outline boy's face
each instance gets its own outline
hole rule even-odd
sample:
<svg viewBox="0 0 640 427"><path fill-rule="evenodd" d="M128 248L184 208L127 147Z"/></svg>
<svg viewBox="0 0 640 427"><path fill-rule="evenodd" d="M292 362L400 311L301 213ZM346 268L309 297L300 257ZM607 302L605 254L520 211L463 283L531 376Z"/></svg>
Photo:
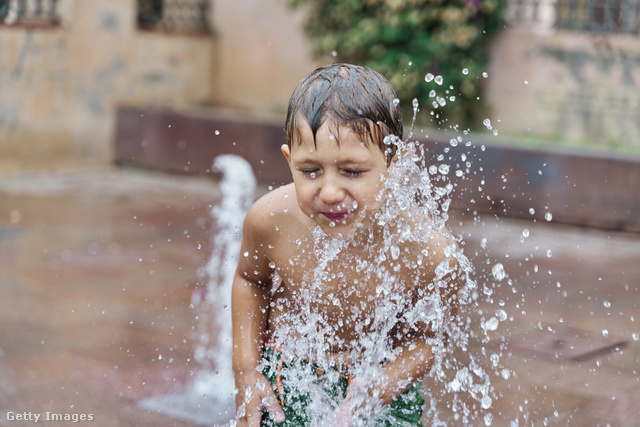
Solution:
<svg viewBox="0 0 640 427"><path fill-rule="evenodd" d="M376 201L376 196L383 187L382 178L388 172L385 156L375 142L367 144L346 126L330 127L325 124L318 129L315 146L311 128L302 120L304 128L300 129L301 142L293 142L291 149L283 144L282 149L291 169L298 203L303 213L315 222L328 234L346 233L354 229L354 225L360 223L366 218L372 218L380 203Z"/></svg>

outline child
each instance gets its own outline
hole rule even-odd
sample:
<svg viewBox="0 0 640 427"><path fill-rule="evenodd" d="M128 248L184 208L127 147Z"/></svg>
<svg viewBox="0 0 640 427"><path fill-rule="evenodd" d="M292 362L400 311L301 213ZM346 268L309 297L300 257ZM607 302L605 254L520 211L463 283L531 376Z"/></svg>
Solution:
<svg viewBox="0 0 640 427"><path fill-rule="evenodd" d="M232 308L233 326L233 366L237 390L238 426L277 425L354 425L365 421L383 425L419 425L425 401L418 392L421 378L428 373L434 357L435 338L443 336L440 318L432 313L456 314L456 296L461 278L452 237L444 228L432 228L424 217L403 209L394 215L381 215L393 193L385 185L390 165L398 159L396 143L404 132L396 95L388 81L370 68L345 64L332 64L315 70L299 83L290 99L285 127L286 143L281 148L291 170L294 182L268 193L254 204L245 218L240 259L233 284Z"/></svg>

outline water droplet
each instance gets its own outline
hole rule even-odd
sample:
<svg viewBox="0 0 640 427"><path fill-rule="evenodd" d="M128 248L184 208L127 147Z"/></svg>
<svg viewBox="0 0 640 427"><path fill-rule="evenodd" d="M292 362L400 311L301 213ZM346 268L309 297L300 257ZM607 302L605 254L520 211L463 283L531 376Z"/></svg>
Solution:
<svg viewBox="0 0 640 427"><path fill-rule="evenodd" d="M552 220L553 216L551 212L546 212L545 215L545 220L549 222Z"/></svg>
<svg viewBox="0 0 640 427"><path fill-rule="evenodd" d="M393 100L393 104L394 106L398 106L400 102L401 101L397 98L394 98Z"/></svg>
<svg viewBox="0 0 640 427"><path fill-rule="evenodd" d="M499 324L499 320L495 317L492 317L492 318L485 322L482 328L486 331L494 331L498 328Z"/></svg>
<svg viewBox="0 0 640 427"><path fill-rule="evenodd" d="M431 90L429 93L429 97L432 98L436 96L436 92L435 90Z"/></svg>
<svg viewBox="0 0 640 427"><path fill-rule="evenodd" d="M331 53L332 56L335 57L337 56L337 51L333 50Z"/></svg>
<svg viewBox="0 0 640 427"><path fill-rule="evenodd" d="M530 215L534 215L535 213L535 209L533 208L529 208L529 211Z"/></svg>
<svg viewBox="0 0 640 427"><path fill-rule="evenodd" d="M443 83L443 77L440 75L439 75L434 78L435 83L439 84L437 85L442 85Z"/></svg>
<svg viewBox="0 0 640 427"><path fill-rule="evenodd" d="M482 74L483 78L488 78L488 76L489 76L487 72L483 72Z"/></svg>
<svg viewBox="0 0 640 427"><path fill-rule="evenodd" d="M220 131L219 130L215 130L214 133L215 135L219 135L220 133Z"/></svg>
<svg viewBox="0 0 640 427"><path fill-rule="evenodd" d="M483 121L484 126L488 129L491 130L493 128L491 124L491 122L489 118L485 118Z"/></svg>
<svg viewBox="0 0 640 427"><path fill-rule="evenodd" d="M395 245L390 246L391 256L393 260L397 260L399 256L400 252L399 246Z"/></svg>
<svg viewBox="0 0 640 427"><path fill-rule="evenodd" d="M506 276L505 272L504 267L501 263L496 263L492 268L492 273L495 279L499 281L503 280Z"/></svg>
<svg viewBox="0 0 640 427"><path fill-rule="evenodd" d="M467 75L468 75L469 71L467 68L465 68L462 70L462 74Z"/></svg>
<svg viewBox="0 0 640 427"><path fill-rule="evenodd" d="M611 306L611 302L607 300L606 299L603 303L604 307L606 308L610 308Z"/></svg>
<svg viewBox="0 0 640 427"><path fill-rule="evenodd" d="M639 341L640 339L640 333L632 333L632 337L634 341Z"/></svg>
<svg viewBox="0 0 640 427"><path fill-rule="evenodd" d="M609 336L609 331L607 329L603 329L602 332L603 339L604 338L608 338Z"/></svg>
<svg viewBox="0 0 640 427"><path fill-rule="evenodd" d="M522 236L526 238L528 238L530 234L529 230L525 228L522 232Z"/></svg>
<svg viewBox="0 0 640 427"><path fill-rule="evenodd" d="M491 407L492 403L492 400L490 396L484 396L481 402L483 409L487 409ZM490 425L490 422L489 424L486 425Z"/></svg>
<svg viewBox="0 0 640 427"><path fill-rule="evenodd" d="M426 82L430 82L434 79L434 75L431 73L427 73L425 76L425 80Z"/></svg>

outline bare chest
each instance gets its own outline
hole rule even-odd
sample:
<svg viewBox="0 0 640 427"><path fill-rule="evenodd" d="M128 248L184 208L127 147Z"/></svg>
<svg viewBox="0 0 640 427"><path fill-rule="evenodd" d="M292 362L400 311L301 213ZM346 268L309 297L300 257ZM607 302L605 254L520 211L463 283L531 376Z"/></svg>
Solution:
<svg viewBox="0 0 640 427"><path fill-rule="evenodd" d="M273 296L270 318L275 327L285 326L291 329L293 319L304 326L314 323L314 330L320 330L329 335L338 350L348 347L348 343L361 338L363 334L388 330L398 321L406 307L411 303L415 272L406 266L387 260L383 260L368 248L352 251L340 251L332 257L324 258L304 248L299 248L287 254L276 264L283 283Z"/></svg>

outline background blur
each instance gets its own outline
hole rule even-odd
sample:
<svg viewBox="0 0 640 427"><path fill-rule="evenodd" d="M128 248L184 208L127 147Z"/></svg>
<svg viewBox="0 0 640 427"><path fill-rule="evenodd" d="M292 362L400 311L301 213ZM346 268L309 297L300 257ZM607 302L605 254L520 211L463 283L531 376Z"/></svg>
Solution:
<svg viewBox="0 0 640 427"><path fill-rule="evenodd" d="M0 172L104 166L113 164L117 107L127 106L163 108L203 113L224 110L283 122L287 100L297 82L316 66L333 60L330 55L315 59L303 30L306 8L291 9L284 0L241 1L223 0L1 0L0 6ZM637 87L640 77L639 3L610 0L517 0L510 3L507 24L491 45L484 98L489 108L479 114L490 119L500 138L507 138L512 144L569 146L637 154L640 144L635 136L640 134L640 92Z"/></svg>
<svg viewBox="0 0 640 427"><path fill-rule="evenodd" d="M212 238L220 229L210 210L221 202L221 186L211 176L212 160L221 153L238 153L250 162L258 179L256 197L292 178L278 148L284 141L283 123L288 99L298 81L317 66L342 59L343 51L313 54L324 37L309 38L304 28L313 0L0 0L0 425L27 425L9 418L17 413L92 414L94 426L210 426L221 408L199 403L217 390L216 382L198 388L199 374L216 372L217 335L227 311L203 303L209 287L221 285L207 274L208 261L223 256ZM640 418L640 331L637 320L640 304L640 88L640 0L510 0L503 27L489 43L485 68L468 72L482 85L480 125L470 133L430 119L434 104L422 103L415 137L425 144L432 183L453 189L448 225L473 261L482 295L469 311L469 321L486 339L470 341L468 355L484 355L477 361L494 376L495 402L486 411L469 402L479 416L470 425L590 425L637 426ZM361 0L369 7L399 8L428 3L437 4L452 26L467 10L503 0ZM429 417L460 426L460 417L443 397ZM399 81L419 64L398 58ZM51 427L75 425L72 421L50 422ZM452 39L467 37L451 27ZM374 25L363 36L377 38ZM326 1L333 6L358 2ZM481 31L467 24L465 31Z"/></svg>

